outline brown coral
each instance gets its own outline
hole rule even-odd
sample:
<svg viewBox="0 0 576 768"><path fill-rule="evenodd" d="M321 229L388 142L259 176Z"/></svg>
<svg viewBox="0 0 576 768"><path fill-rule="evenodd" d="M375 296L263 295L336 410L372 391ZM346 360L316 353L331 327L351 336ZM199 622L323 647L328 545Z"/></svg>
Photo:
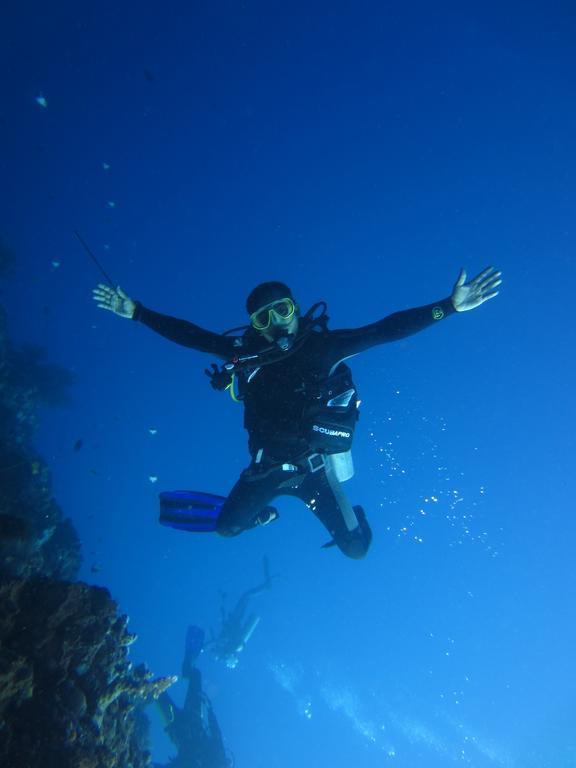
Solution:
<svg viewBox="0 0 576 768"><path fill-rule="evenodd" d="M21 765L31 768L77 768L81 765L91 768L143 768L150 765L149 756L136 741L135 707L137 703L160 695L176 678L151 679L150 673L141 667L133 668L128 659L127 645L132 636L127 631L125 618L117 616L117 607L107 590L84 584L46 580L12 580L0 584L0 764L17 768Z"/></svg>

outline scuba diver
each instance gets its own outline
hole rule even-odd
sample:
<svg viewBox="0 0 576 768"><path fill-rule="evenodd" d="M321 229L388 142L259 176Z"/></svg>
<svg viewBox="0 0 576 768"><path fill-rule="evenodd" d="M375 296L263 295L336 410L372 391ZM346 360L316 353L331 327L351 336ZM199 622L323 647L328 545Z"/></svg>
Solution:
<svg viewBox="0 0 576 768"><path fill-rule="evenodd" d="M182 670L182 677L188 680L188 687L183 707L177 707L167 692L160 695L156 702L165 725L165 731L176 748L178 754L171 759L166 768L231 768L232 762L225 749L220 729L210 701L202 689L201 673L195 665L195 661L202 650L204 642L204 631L194 626L189 626L187 633L185 651Z"/></svg>
<svg viewBox="0 0 576 768"><path fill-rule="evenodd" d="M340 485L353 475L351 450L359 403L351 372L344 360L375 346L402 339L435 325L451 315L471 310L497 296L501 273L490 266L469 282L463 268L449 297L432 304L393 313L372 324L353 329L328 330L325 302L321 302L302 315L290 288L281 282L260 283L248 296L246 306L251 325L219 334L183 320L160 314L131 299L122 289L101 284L93 291L98 307L141 323L175 343L218 357L224 364L206 371L214 388L226 390L244 405L244 425L248 433L251 462L226 498L218 496L207 518L201 517L202 528L190 524L189 530L215 530L222 536L233 536L276 519L279 512L269 504L280 495L292 495L302 500L328 530L332 539L323 546L336 545L348 557L359 559L366 555L373 537L362 506L351 506ZM192 498L184 511L191 511L195 503ZM205 499L199 499L199 506L205 509Z"/></svg>
<svg viewBox="0 0 576 768"><path fill-rule="evenodd" d="M265 578L262 584L247 590L242 594L233 610L229 612L225 609L224 597L222 602L221 611L222 624L219 634L211 639L206 645L217 659L222 662L230 669L235 669L239 662L239 655L244 649L260 621L260 616L253 614L246 616L246 612L251 597L260 593L270 588L271 580L267 558L264 558L264 572Z"/></svg>

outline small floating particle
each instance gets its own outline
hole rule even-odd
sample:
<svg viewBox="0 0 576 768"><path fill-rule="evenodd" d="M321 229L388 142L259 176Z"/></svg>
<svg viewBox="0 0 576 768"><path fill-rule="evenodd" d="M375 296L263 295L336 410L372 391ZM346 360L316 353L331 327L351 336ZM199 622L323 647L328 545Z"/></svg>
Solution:
<svg viewBox="0 0 576 768"><path fill-rule="evenodd" d="M149 430L148 430L151 435L156 435L158 430L155 428L149 428Z"/></svg>
<svg viewBox="0 0 576 768"><path fill-rule="evenodd" d="M102 169L106 171L110 169L110 164L105 162L102 162Z"/></svg>
<svg viewBox="0 0 576 768"><path fill-rule="evenodd" d="M115 208L116 207L116 203L113 201L108 201L107 203L108 207L113 208Z"/></svg>
<svg viewBox="0 0 576 768"><path fill-rule="evenodd" d="M40 95L35 98L36 103L40 106L44 108L47 108L47 102L46 98L42 95Z"/></svg>
<svg viewBox="0 0 576 768"><path fill-rule="evenodd" d="M149 478L148 478L151 483L156 483L158 480L158 476L154 475L150 475Z"/></svg>
<svg viewBox="0 0 576 768"><path fill-rule="evenodd" d="M56 269L60 267L61 266L61 262L56 260L52 260L54 261L51 261L51 266Z"/></svg>

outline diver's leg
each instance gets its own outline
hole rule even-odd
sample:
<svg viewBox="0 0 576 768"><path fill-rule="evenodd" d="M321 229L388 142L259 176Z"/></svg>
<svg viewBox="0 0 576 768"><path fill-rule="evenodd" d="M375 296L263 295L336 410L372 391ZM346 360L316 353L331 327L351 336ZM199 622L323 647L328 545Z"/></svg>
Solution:
<svg viewBox="0 0 576 768"><path fill-rule="evenodd" d="M327 466L317 471L309 473L295 494L304 501L331 534L333 538L333 542L347 556L354 559L360 559L364 557L369 549L372 538L372 533L361 506L352 506L343 491L341 485L328 465Z"/></svg>
<svg viewBox="0 0 576 768"><path fill-rule="evenodd" d="M280 493L280 485L284 479L282 469L278 468L271 471L263 471L253 465L244 471L227 498L223 506L217 522L216 532L224 536L235 536L250 528L270 522L278 514L273 507L266 506Z"/></svg>
<svg viewBox="0 0 576 768"><path fill-rule="evenodd" d="M189 671L188 678L188 687L185 700L182 711L189 722L191 729L202 730L202 679L200 671L195 666Z"/></svg>

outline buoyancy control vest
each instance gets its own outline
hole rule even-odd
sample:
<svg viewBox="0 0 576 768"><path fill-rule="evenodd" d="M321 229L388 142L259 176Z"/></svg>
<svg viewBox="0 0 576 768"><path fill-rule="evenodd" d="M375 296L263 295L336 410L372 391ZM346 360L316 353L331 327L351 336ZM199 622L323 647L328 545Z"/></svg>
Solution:
<svg viewBox="0 0 576 768"><path fill-rule="evenodd" d="M299 379L293 390L294 399L300 403L296 424L292 424L291 437L306 446L309 451L328 455L348 452L352 445L356 423L359 417L357 392L350 368L342 362L328 375L321 379L307 380ZM223 366L221 370L214 364L213 371L205 370L215 389L229 389L235 400L249 402L253 383L258 377L260 368L288 359L300 348L315 327L326 333L328 319L324 302L320 302L309 310L304 317L304 332L290 351L285 353L269 348L262 352L248 353L255 333L252 328L247 328L240 347L247 351ZM259 431L256 424L245 420L245 426L250 433ZM320 317L314 318L313 313L319 305L325 307ZM235 381L238 392L234 394Z"/></svg>
<svg viewBox="0 0 576 768"><path fill-rule="evenodd" d="M349 368L342 362L333 374L317 384L303 384L306 405L303 412L302 427L303 435L311 450L326 454L334 454L349 451L352 445L355 427L359 416L357 391Z"/></svg>
<svg viewBox="0 0 576 768"><path fill-rule="evenodd" d="M293 453L298 447L298 452L309 452L330 455L349 451L352 445L356 423L358 419L358 396L350 369L342 362L332 374L320 380L300 379L291 383L288 375L284 380L284 395L289 402L284 418L284 424L279 425L276 417L272 416L272 421L279 430L272 439L272 443L283 445ZM270 411L259 407L262 384L257 380L262 371L256 371L251 378L242 373L238 378L239 395L246 405L244 425L251 437L251 452L264 446L272 435Z"/></svg>

